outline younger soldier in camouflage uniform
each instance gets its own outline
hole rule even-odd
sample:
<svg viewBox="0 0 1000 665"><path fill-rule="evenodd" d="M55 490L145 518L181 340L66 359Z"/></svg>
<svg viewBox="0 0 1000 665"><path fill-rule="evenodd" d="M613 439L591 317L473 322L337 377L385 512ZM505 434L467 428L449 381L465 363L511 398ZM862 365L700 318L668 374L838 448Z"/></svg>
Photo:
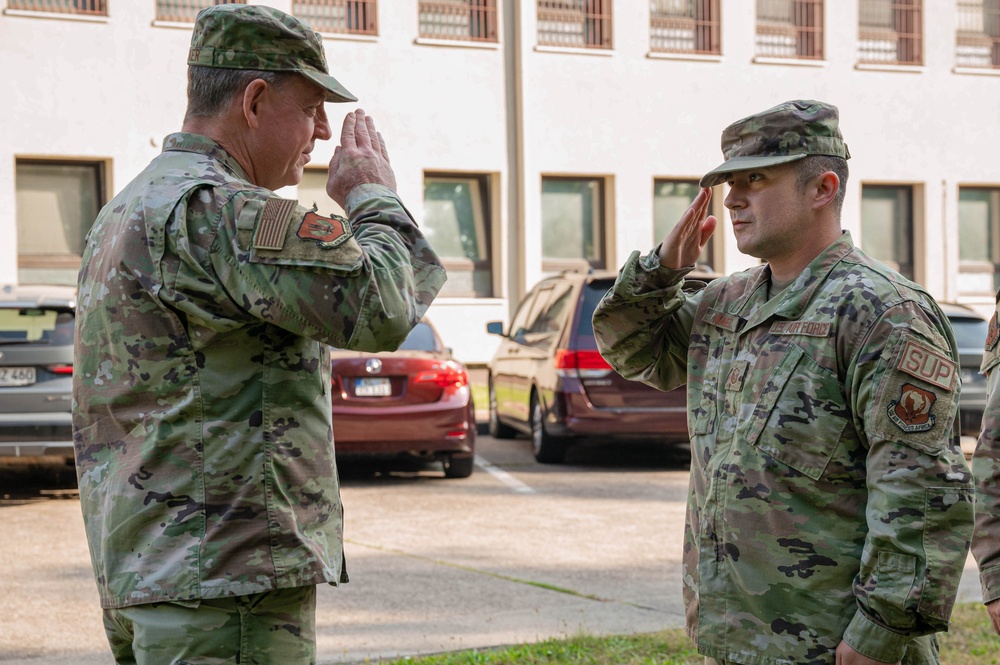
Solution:
<svg viewBox="0 0 1000 665"><path fill-rule="evenodd" d="M230 4L207 8L196 19L190 53L188 109L182 132L166 137L162 153L102 210L89 235L80 273L74 392L74 436L81 502L109 640L119 663L315 663L315 585L347 582L342 543L343 518L332 439L329 345L366 351L395 350L425 311L446 278L440 263L398 198L384 142L362 110L347 115L326 188L350 218L329 217L274 195L274 189L298 183L315 142L332 136L323 103L355 100L328 72L321 38L297 19L267 7Z"/></svg>
<svg viewBox="0 0 1000 665"><path fill-rule="evenodd" d="M987 375L987 401L982 424L982 429L973 459L972 468L977 484L976 509L976 526L972 544L972 551L978 563L983 597L995 631L1000 635L1000 371L995 371L1000 362L1000 291L998 291L996 310L990 322L981 370Z"/></svg>
<svg viewBox="0 0 1000 665"><path fill-rule="evenodd" d="M837 108L820 102L794 100L737 122L722 133L726 162L701 179L702 190L674 230L646 257L634 252L594 314L594 329L602 353L620 374L664 390L686 383L692 455L683 573L688 632L709 662L760 664L938 663L933 633L946 629L971 537L973 492L970 474L952 433L960 391L954 337L945 317L925 290L857 250L839 224L849 154L839 131ZM740 251L768 261L765 265L706 284L685 280L717 223L707 212L713 185L729 182L727 202Z"/></svg>

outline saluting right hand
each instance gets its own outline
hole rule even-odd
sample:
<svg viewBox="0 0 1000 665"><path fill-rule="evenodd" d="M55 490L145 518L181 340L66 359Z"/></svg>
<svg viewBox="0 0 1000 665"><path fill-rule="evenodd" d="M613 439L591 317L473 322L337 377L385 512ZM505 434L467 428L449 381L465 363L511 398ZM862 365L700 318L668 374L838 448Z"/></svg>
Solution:
<svg viewBox="0 0 1000 665"><path fill-rule="evenodd" d="M337 146L329 165L329 177L327 185L327 192L340 206L345 207L348 192L356 185L366 183L381 184L395 191L396 185L394 173L389 161L385 142L381 134L376 130L373 120L363 110L359 109L346 115L343 125L340 145Z"/></svg>
<svg viewBox="0 0 1000 665"><path fill-rule="evenodd" d="M679 221L662 242L659 251L660 265L669 269L677 269L694 265L700 256L717 225L717 218L707 214L712 193L711 188L702 188L690 206Z"/></svg>

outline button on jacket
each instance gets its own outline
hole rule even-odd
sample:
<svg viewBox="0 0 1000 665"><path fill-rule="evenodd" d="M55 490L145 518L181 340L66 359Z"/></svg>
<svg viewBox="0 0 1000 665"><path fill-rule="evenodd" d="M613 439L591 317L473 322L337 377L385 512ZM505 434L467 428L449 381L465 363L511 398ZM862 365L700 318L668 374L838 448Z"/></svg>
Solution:
<svg viewBox="0 0 1000 665"><path fill-rule="evenodd" d="M594 329L601 352L621 375L667 390L686 382L692 461L684 550L683 580L688 630L702 654L728 662L754 664L833 663L841 638L865 655L882 661L935 662L925 655L929 638L913 639L946 628L967 554L972 522L972 481L953 431L960 387L953 334L944 316L926 292L855 249L846 233L814 260L785 291L769 299L770 270L763 266L705 284L682 279L688 271L661 269L656 252L642 258L634 252L594 314Z"/></svg>
<svg viewBox="0 0 1000 665"><path fill-rule="evenodd" d="M323 216L251 184L237 161L209 138L180 132L167 137L162 153L101 212L87 240L79 282L73 421L76 459L86 530L103 607L252 594L280 588L346 581L342 542L343 517L332 440L329 346L370 351L396 348L429 305L446 278L439 261L394 193L374 184L354 188L347 203L350 221Z"/></svg>

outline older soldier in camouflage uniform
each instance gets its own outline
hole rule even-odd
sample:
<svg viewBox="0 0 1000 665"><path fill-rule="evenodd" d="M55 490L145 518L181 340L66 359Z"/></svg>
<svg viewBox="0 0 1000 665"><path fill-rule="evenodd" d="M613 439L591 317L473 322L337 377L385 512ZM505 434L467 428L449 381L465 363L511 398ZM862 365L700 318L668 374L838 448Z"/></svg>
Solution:
<svg viewBox="0 0 1000 665"><path fill-rule="evenodd" d="M633 253L595 313L594 328L602 353L620 374L664 390L686 383L692 456L683 574L688 631L709 662L779 665L813 663L938 663L934 632L946 630L971 537L973 491L970 473L952 432L959 396L955 341L945 317L925 290L859 251L839 225L849 153L839 130L837 108L820 102L794 100L737 122L722 133L725 162L701 179L702 190L674 230L648 256ZM717 223L707 212L713 185L729 182L727 201L739 250L768 264L706 284L685 280Z"/></svg>
<svg viewBox="0 0 1000 665"><path fill-rule="evenodd" d="M995 371L1000 362L1000 291L998 291L996 310L990 322L981 370L987 375L987 400L980 437L973 458L972 467L977 483L976 510L976 527L972 543L972 550L979 567L983 598L995 631L1000 635L1000 385L1000 371Z"/></svg>
<svg viewBox="0 0 1000 665"><path fill-rule="evenodd" d="M333 136L323 104L356 100L328 73L321 37L295 18L263 6L223 5L203 10L196 20L190 53L188 109L182 132L167 136L162 153L102 210L89 236L80 274L74 398L74 438L82 507L109 640L119 663L315 663L315 585L347 582L342 543L343 518L332 439L329 345L367 351L394 350L424 313L446 278L439 261L397 196L384 142L362 110L346 115L326 190L347 211L349 219L328 216L274 195L274 189L298 183L315 142Z"/></svg>

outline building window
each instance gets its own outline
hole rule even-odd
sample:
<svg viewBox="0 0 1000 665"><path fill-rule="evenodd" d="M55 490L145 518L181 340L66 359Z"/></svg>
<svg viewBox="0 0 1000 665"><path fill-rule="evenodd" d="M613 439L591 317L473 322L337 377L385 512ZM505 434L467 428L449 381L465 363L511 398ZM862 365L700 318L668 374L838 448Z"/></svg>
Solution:
<svg viewBox="0 0 1000 665"><path fill-rule="evenodd" d="M305 22L314 30L322 33L345 34L377 35L376 0L292 0L292 13Z"/></svg>
<svg viewBox="0 0 1000 665"><path fill-rule="evenodd" d="M700 190L699 182L692 180L659 180L654 180L653 203L653 245L658 245L674 227L692 203ZM711 269L713 265L713 253L711 238L698 259L699 267Z"/></svg>
<svg viewBox="0 0 1000 665"><path fill-rule="evenodd" d="M757 0L756 11L756 56L766 57L798 59L824 59L824 0Z"/></svg>
<svg viewBox="0 0 1000 665"><path fill-rule="evenodd" d="M719 0L651 0L650 9L650 50L655 52L721 55Z"/></svg>
<svg viewBox="0 0 1000 665"><path fill-rule="evenodd" d="M980 68L1000 68L1000 0L957 0L956 65L961 67Z"/></svg>
<svg viewBox="0 0 1000 665"><path fill-rule="evenodd" d="M225 4L246 4L245 0L156 0L156 20L172 22L188 22L193 23L198 13L203 9L210 6Z"/></svg>
<svg viewBox="0 0 1000 665"><path fill-rule="evenodd" d="M8 0L8 9L17 10L61 13L86 15L107 16L107 0Z"/></svg>
<svg viewBox="0 0 1000 665"><path fill-rule="evenodd" d="M542 177L542 239L543 271L556 271L588 266L602 269L605 265L605 180L601 178L546 177Z"/></svg>
<svg viewBox="0 0 1000 665"><path fill-rule="evenodd" d="M302 179L298 185L298 200L301 205L315 210L321 215L335 215L347 216L342 207L330 198L326 191L329 173L326 169L305 169Z"/></svg>
<svg viewBox="0 0 1000 665"><path fill-rule="evenodd" d="M859 62L873 64L919 65L923 64L922 0L859 0Z"/></svg>
<svg viewBox="0 0 1000 665"><path fill-rule="evenodd" d="M466 41L497 42L497 29L496 0L420 0L418 8L419 22L419 34L421 38Z"/></svg>
<svg viewBox="0 0 1000 665"><path fill-rule="evenodd" d="M538 0L538 44L547 46L604 49L612 49L612 0Z"/></svg>
<svg viewBox="0 0 1000 665"><path fill-rule="evenodd" d="M492 224L489 177L485 175L426 173L424 177L423 219L421 226L425 236L439 256L448 273L448 280L442 290L443 295L475 297L492 297L494 293L491 246Z"/></svg>
<svg viewBox="0 0 1000 665"><path fill-rule="evenodd" d="M993 295L1000 286L1000 188L960 187L959 192L959 228L960 290L966 294Z"/></svg>
<svg viewBox="0 0 1000 665"><path fill-rule="evenodd" d="M15 173L17 245L18 255L18 280L27 283L39 282L76 285L85 238L105 200L104 167L103 162L65 162L17 159Z"/></svg>
<svg viewBox="0 0 1000 665"><path fill-rule="evenodd" d="M909 279L915 280L913 241L914 231L913 208L913 189L909 186L862 185L862 214L861 218L862 246L865 252L893 268Z"/></svg>

